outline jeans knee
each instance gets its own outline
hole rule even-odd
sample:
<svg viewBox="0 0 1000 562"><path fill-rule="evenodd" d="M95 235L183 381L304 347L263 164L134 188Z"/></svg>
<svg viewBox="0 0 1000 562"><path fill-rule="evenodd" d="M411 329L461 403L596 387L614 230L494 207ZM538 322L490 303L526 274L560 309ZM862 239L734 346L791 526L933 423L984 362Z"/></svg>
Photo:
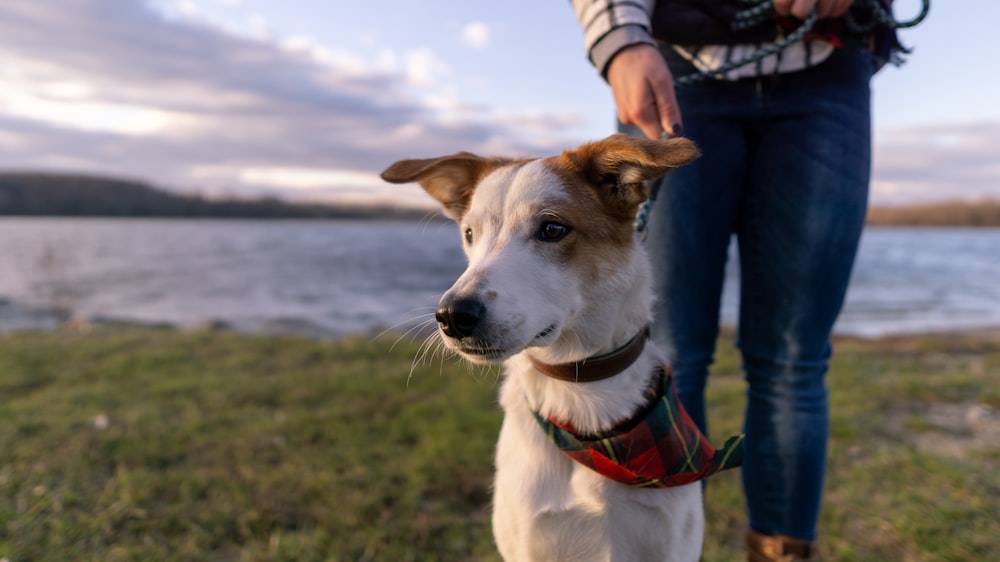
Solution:
<svg viewBox="0 0 1000 562"><path fill-rule="evenodd" d="M754 354L743 351L743 357L745 374L751 398L765 401L781 409L789 408L798 411L814 411L818 409L825 410L827 399L825 376L828 368L829 354L824 354L813 358L797 357L772 357Z"/></svg>

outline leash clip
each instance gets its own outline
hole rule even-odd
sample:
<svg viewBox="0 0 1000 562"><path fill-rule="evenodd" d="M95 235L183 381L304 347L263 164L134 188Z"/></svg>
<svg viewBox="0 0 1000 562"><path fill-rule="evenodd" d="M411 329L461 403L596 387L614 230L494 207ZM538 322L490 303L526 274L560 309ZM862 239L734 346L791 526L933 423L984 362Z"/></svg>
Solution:
<svg viewBox="0 0 1000 562"><path fill-rule="evenodd" d="M647 200L642 203L637 210L636 216L633 222L633 227L640 241L645 243L648 233L648 227L649 217L653 206L656 200L662 179L660 179L650 181L650 192ZM660 140L667 140L675 137L664 130L660 136Z"/></svg>

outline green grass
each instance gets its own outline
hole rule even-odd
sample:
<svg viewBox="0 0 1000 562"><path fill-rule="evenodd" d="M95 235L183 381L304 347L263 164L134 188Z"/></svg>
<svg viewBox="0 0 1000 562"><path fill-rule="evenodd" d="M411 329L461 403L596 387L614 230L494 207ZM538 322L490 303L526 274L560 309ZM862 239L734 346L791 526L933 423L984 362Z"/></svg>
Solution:
<svg viewBox="0 0 1000 562"><path fill-rule="evenodd" d="M124 561L497 560L488 524L493 447L501 418L496 403L497 371L473 370L455 360L412 366L418 345L404 340L390 350L395 337L324 342L298 338L249 337L226 333L105 328L82 334L67 332L20 334L0 337L0 561ZM920 414L942 405L981 404L1000 409L1000 345L979 339L914 337L872 342L840 341L829 378L833 411L830 464L821 533L829 560L1000 560L1000 446L970 441L968 455L936 449L933 438L943 430ZM713 476L707 494L706 561L740 560L745 521L738 471ZM713 434L720 437L739 430L745 390L730 338L722 339L711 385L710 408Z"/></svg>

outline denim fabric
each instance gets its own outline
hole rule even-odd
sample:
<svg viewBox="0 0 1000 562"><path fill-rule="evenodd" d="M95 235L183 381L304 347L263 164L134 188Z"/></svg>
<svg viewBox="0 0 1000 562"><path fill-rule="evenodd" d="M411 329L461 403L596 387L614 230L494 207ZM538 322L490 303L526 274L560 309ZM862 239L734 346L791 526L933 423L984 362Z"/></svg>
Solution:
<svg viewBox="0 0 1000 562"><path fill-rule="evenodd" d="M830 333L842 306L866 212L870 169L870 80L875 66L869 52L840 49L820 65L800 72L732 82L711 80L677 89L685 135L699 144L703 157L665 176L650 217L647 245L654 265L656 296L654 337L666 350L674 368L680 400L706 434L704 392L718 332L720 302L729 243L734 235L738 245L741 275L738 343L749 388L745 418L746 454L743 475L751 528L762 533L814 539L822 494L829 421L825 376L831 352ZM694 71L689 63L667 57L675 77ZM641 136L637 128L621 127L624 132Z"/></svg>

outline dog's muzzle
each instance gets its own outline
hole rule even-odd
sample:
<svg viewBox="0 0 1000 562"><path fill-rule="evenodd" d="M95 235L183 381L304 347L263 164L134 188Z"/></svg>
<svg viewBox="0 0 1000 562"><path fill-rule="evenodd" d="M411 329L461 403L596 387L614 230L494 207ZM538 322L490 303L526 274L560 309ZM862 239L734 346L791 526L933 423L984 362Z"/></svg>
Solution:
<svg viewBox="0 0 1000 562"><path fill-rule="evenodd" d="M459 339L471 336L482 321L486 314L486 308L481 301L471 298L460 298L456 299L449 299L441 303L435 314L436 319L442 332L450 338Z"/></svg>

